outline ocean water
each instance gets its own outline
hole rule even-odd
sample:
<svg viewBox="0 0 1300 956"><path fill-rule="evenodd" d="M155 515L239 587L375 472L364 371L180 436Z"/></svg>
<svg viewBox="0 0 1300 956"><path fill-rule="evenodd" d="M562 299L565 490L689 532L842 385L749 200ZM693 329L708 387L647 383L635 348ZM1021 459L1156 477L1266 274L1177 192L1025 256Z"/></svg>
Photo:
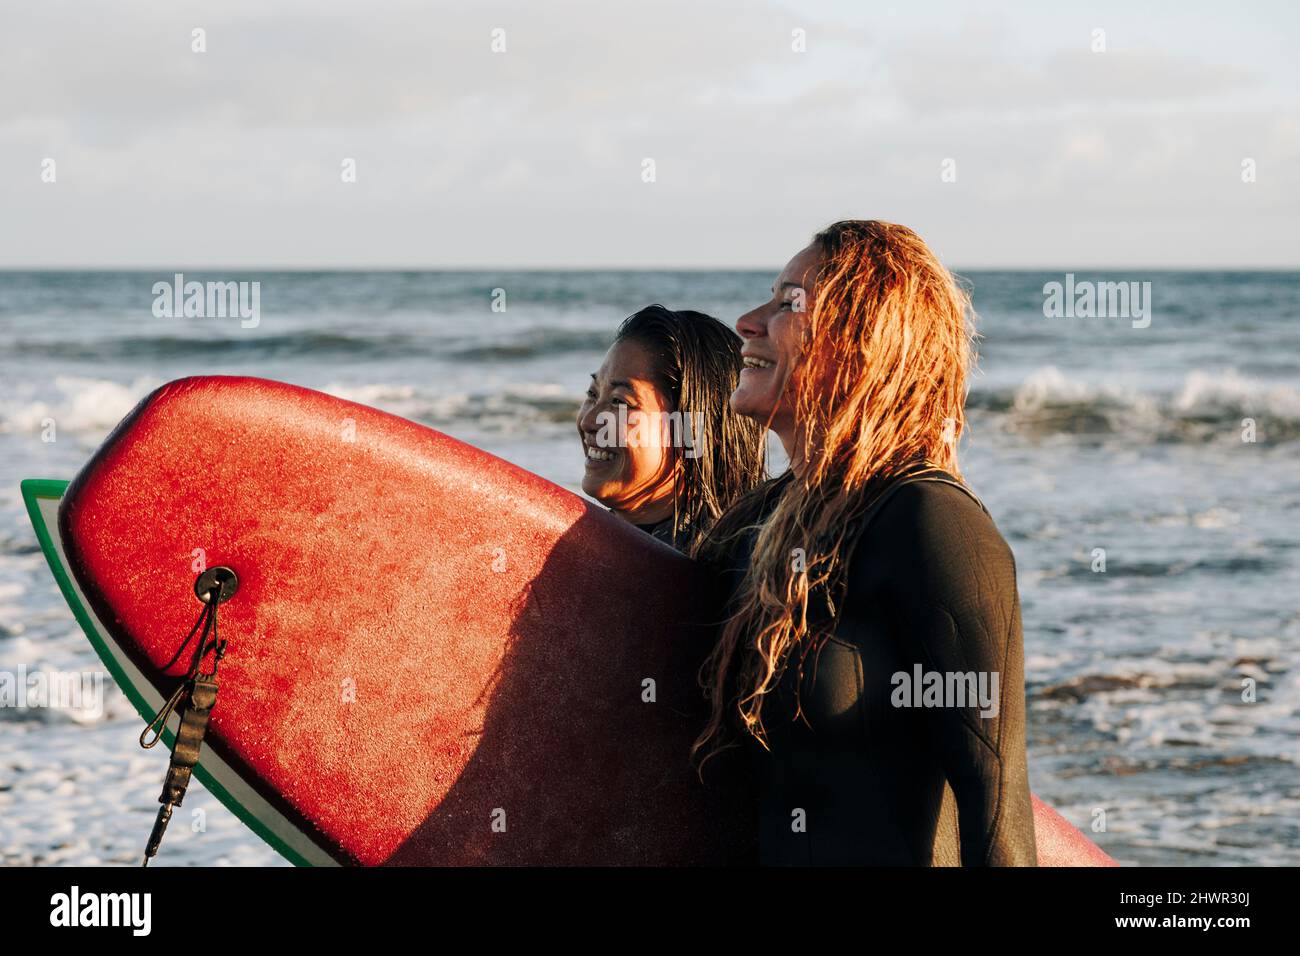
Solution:
<svg viewBox="0 0 1300 956"><path fill-rule="evenodd" d="M973 291L982 339L962 460L967 478L989 507L1016 555L1024 617L1032 787L1124 864L1300 864L1300 667L1300 273L1166 272L1076 278L1151 282L1151 322L1144 329L1123 318L1046 318L1043 287L1062 273L964 273ZM172 378L199 373L238 373L281 379L384 408L483 447L576 491L583 460L572 422L581 394L619 320L649 302L704 310L729 321L766 297L772 272L186 273L186 279L260 282L260 322L246 329L234 318L156 318L152 286L170 273L0 273L0 671L99 671L99 665L50 577L23 510L18 485L26 477L70 478L118 420L150 389ZM110 680L103 714L0 706L0 861L8 863L135 863L152 822L167 756L138 749L139 720ZM202 830L182 811L173 822L159 864L283 864L195 782L184 810L203 810ZM505 312L492 311L494 289L505 290ZM1243 681L1254 684L1254 701L1243 700Z"/></svg>

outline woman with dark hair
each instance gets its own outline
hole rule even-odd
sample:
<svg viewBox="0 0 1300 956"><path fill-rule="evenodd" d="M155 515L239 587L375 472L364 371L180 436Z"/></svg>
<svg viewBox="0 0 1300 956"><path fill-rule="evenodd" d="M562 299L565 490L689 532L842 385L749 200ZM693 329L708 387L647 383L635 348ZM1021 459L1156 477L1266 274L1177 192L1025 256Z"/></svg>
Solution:
<svg viewBox="0 0 1300 956"><path fill-rule="evenodd" d="M773 287L773 299L738 319L745 365L730 407L777 433L792 463L787 473L755 490L719 521L695 551L728 573L734 597L705 675L713 714L694 748L698 761L738 744L746 750L757 780L760 862L780 864L1035 865L1036 849L1026 758L1022 634L1013 555L981 503L963 484L955 456L973 351L968 298L924 242L906 227L878 221L842 221L825 229L787 264Z"/></svg>
<svg viewBox="0 0 1300 956"><path fill-rule="evenodd" d="M702 312L670 310L656 303L624 320L592 381L576 419L586 459L582 490L623 518L683 551L732 503L763 480L765 465L765 430L761 424L732 411L727 400L739 382L741 341L727 326Z"/></svg>

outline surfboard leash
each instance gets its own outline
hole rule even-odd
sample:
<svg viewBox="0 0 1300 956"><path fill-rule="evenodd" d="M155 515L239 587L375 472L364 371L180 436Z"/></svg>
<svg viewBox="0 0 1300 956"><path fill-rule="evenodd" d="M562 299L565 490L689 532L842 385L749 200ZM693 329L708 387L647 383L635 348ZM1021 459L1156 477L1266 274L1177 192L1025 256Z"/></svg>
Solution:
<svg viewBox="0 0 1300 956"><path fill-rule="evenodd" d="M180 706L180 716L167 773L159 800L161 806L145 849L142 866L147 867L151 858L156 855L175 807L180 807L197 761L218 691L217 670L227 644L218 631L218 606L233 596L238 588L238 579L233 570L225 567L214 567L201 574L195 584L195 593L204 606L198 618L163 672L175 665L197 633L199 638L184 678L161 710L140 735L140 745L147 750L154 747L161 738L168 718ZM212 652L211 671L203 671L203 660Z"/></svg>

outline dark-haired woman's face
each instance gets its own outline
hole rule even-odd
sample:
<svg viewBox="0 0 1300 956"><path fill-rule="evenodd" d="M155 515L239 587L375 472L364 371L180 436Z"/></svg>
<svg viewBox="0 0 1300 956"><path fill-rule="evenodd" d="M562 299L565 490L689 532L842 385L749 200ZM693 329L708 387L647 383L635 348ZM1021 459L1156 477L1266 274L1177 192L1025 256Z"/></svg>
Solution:
<svg viewBox="0 0 1300 956"><path fill-rule="evenodd" d="M594 374L577 419L586 464L581 488L588 495L639 524L652 523L671 515L674 488L673 457L659 424L672 410L669 399L655 383L655 358L649 349L635 340L623 340L611 346L598 370ZM626 424L620 441L618 421L623 415Z"/></svg>
<svg viewBox="0 0 1300 956"><path fill-rule="evenodd" d="M813 298L813 283L821 261L820 249L810 245L794 256L777 277L771 300L738 318L736 328L744 341L742 352L744 363L738 385L730 399L731 408L737 413L765 422L771 420L771 427L786 443L794 428L794 397L797 391L803 333Z"/></svg>

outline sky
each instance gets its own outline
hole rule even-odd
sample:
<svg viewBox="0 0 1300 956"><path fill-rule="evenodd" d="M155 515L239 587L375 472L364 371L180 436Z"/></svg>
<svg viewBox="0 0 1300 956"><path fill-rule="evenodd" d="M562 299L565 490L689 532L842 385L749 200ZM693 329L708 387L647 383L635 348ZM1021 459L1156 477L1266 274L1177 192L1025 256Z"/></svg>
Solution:
<svg viewBox="0 0 1300 956"><path fill-rule="evenodd" d="M821 227L839 218L884 218L912 226L955 268L1300 268L1300 5L1293 2L966 3L796 2L679 0L578 2L250 2L0 1L0 268L772 268L783 263ZM194 29L204 30L205 52L194 51Z"/></svg>

